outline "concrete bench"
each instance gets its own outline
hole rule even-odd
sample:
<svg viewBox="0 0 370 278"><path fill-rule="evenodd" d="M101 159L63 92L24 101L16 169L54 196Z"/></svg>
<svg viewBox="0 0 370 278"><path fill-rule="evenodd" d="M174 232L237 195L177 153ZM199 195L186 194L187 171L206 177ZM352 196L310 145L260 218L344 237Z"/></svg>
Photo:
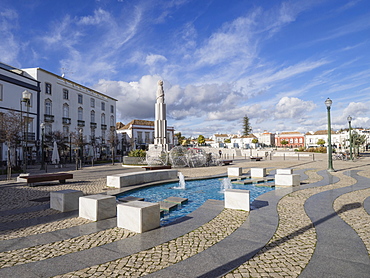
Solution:
<svg viewBox="0 0 370 278"><path fill-rule="evenodd" d="M78 210L79 206L79 197L83 197L83 192L78 190L67 189L65 190L55 191L50 193L50 208L63 212Z"/></svg>
<svg viewBox="0 0 370 278"><path fill-rule="evenodd" d="M107 177L107 186L110 187L119 188L127 186L153 182L157 181L178 179L177 175L179 170L173 169L168 170L158 170L138 172L121 174L112 175Z"/></svg>
<svg viewBox="0 0 370 278"><path fill-rule="evenodd" d="M225 208L236 209L244 210L246 211L250 211L250 194L249 190L233 189L226 189L224 193L225 203Z"/></svg>
<svg viewBox="0 0 370 278"><path fill-rule="evenodd" d="M51 173L47 174L40 174L36 175L22 176L22 179L26 180L27 184L31 185L29 186L34 186L34 183L41 182L50 181L54 181L58 180L61 183L65 183L66 181L66 179L73 179L73 174L67 173Z"/></svg>
<svg viewBox="0 0 370 278"><path fill-rule="evenodd" d="M116 217L116 197L107 195L98 194L96 195L92 195L81 197L79 199L79 217L85 218L93 221L97 221L109 218Z"/></svg>
<svg viewBox="0 0 370 278"><path fill-rule="evenodd" d="M299 186L300 184L300 175L298 174L278 174L276 175L275 176L275 186Z"/></svg>
<svg viewBox="0 0 370 278"><path fill-rule="evenodd" d="M242 167L229 167L228 170L228 177L234 176L232 177L238 177L242 175Z"/></svg>
<svg viewBox="0 0 370 278"><path fill-rule="evenodd" d="M147 170L147 171L150 170L158 170L167 169L171 169L171 166L169 165L165 165L161 166L145 166L141 168L143 168Z"/></svg>
<svg viewBox="0 0 370 278"><path fill-rule="evenodd" d="M266 168L251 168L250 171L250 175L252 178L257 177L265 177L266 175Z"/></svg>
<svg viewBox="0 0 370 278"><path fill-rule="evenodd" d="M153 203L141 201L132 201L132 202L117 204L117 227L123 228L139 233L141 233L160 227L160 207L158 203Z"/></svg>

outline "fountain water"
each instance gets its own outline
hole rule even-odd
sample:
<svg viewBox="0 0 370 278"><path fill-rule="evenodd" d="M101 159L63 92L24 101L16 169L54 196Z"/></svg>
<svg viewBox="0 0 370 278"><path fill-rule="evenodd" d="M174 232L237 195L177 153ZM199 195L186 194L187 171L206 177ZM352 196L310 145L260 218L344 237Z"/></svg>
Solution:
<svg viewBox="0 0 370 278"><path fill-rule="evenodd" d="M223 180L222 178L221 184L221 188L220 193L224 193L226 189L232 189L232 184L230 179L228 178L224 178Z"/></svg>
<svg viewBox="0 0 370 278"><path fill-rule="evenodd" d="M184 176L180 171L179 174L179 186L173 188L176 189L181 189L185 190L186 189L186 185Z"/></svg>

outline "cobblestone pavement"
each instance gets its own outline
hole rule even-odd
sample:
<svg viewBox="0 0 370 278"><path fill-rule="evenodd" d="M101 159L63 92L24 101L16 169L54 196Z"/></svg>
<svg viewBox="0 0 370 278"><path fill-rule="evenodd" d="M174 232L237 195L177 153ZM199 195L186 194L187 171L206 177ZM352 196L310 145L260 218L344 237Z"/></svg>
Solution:
<svg viewBox="0 0 370 278"><path fill-rule="evenodd" d="M102 231L61 241L57 241L52 243L14 250L0 253L1 260L0 263L0 268L29 263L55 257L64 255L75 252L80 251L99 246L133 236L135 233L127 230L115 227L116 228L109 229Z"/></svg>
<svg viewBox="0 0 370 278"><path fill-rule="evenodd" d="M336 211L339 211L342 207L347 206L348 209L341 213L340 217L355 230L360 237L364 243L370 255L370 215L366 211L363 206L364 200L370 196L370 189L364 189L341 195L341 196L336 199L333 206ZM356 206L359 202L362 206Z"/></svg>
<svg viewBox="0 0 370 278"><path fill-rule="evenodd" d="M278 204L279 222L278 229L270 241L256 256L225 276L226 278L233 277L297 277L305 267L309 261L314 251L316 243L316 233L311 221L304 211L304 203L310 196L330 189L344 187L349 185L355 183L355 180L340 173L333 173L341 179L338 183L330 185L305 189L294 192L284 197ZM309 182L320 179L315 174L310 171L305 173L312 177Z"/></svg>
<svg viewBox="0 0 370 278"><path fill-rule="evenodd" d="M354 162L335 162L335 168L339 170L333 174L341 180L337 183L325 186L305 189L293 192L282 198L277 207L279 215L279 225L274 235L266 246L250 260L240 266L224 277L297 277L308 263L314 251L316 242L316 235L314 227L304 211L304 203L310 196L326 190L348 186L355 183L354 179L343 174L343 171L350 169L360 170L359 174L370 178L369 158ZM208 223L183 236L154 247L117 260L85 268L75 272L61 275L56 277L136 277L145 275L170 266L197 254L205 250L233 233L245 220L249 214L245 212L225 209L215 218ZM121 172L122 168L116 166L108 169L104 167L79 171L75 171L76 179L72 182L65 184L51 184L46 186L28 187L21 183L0 181L0 212L36 206L44 203L31 200L48 197L51 191L70 189L82 190L85 195L98 193L105 190L106 174ZM0 268L11 267L15 265L25 264L71 253L102 245L134 235L135 234L118 227L91 234L22 249L12 250L0 253L1 259ZM91 221L77 217L70 218L18 229L4 231L0 231L0 240L6 240L63 229L84 224ZM279 168L312 169L305 172L310 178L304 183L313 183L323 178L316 172L326 168L326 160L310 161L291 161L266 161L262 163L243 162L235 164L240 167L256 167ZM370 216L362 207L339 214L359 235L370 253ZM356 202L360 203L370 195L370 189L347 193L339 197L333 205L336 212L345 205ZM45 216L59 213L50 209L40 211L0 215L0 222L4 223ZM198 177L226 173L227 167L210 167L199 169L183 169L179 170L187 177ZM133 169L128 171L138 171Z"/></svg>
<svg viewBox="0 0 370 278"><path fill-rule="evenodd" d="M55 231L68 228L85 224L91 222L90 220L78 217L72 217L74 218L65 219L48 223L22 228L10 230L0 231L0 240L6 240L24 237L31 235L41 234L47 232Z"/></svg>
<svg viewBox="0 0 370 278"><path fill-rule="evenodd" d="M62 278L73 277L139 277L159 270L186 259L201 252L215 244L231 234L236 229L245 221L249 213L244 211L240 211L228 209L224 209L218 216L206 224L197 229L178 238L167 242L150 249L114 261L84 269L56 277Z"/></svg>

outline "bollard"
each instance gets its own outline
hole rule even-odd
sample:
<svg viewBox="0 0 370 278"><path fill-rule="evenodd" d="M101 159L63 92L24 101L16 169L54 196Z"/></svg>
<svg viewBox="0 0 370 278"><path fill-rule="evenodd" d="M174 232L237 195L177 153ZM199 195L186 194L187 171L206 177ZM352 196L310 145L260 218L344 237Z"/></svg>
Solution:
<svg viewBox="0 0 370 278"><path fill-rule="evenodd" d="M299 156L299 152L298 155L298 160L300 160Z"/></svg>

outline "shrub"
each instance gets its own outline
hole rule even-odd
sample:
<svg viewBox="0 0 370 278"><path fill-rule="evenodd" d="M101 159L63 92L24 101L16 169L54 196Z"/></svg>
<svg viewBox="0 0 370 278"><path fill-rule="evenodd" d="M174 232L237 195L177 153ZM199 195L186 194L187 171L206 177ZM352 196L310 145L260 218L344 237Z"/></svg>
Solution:
<svg viewBox="0 0 370 278"><path fill-rule="evenodd" d="M141 149L136 149L138 150L133 150L128 153L128 156L131 157L146 157L146 153L145 151Z"/></svg>

